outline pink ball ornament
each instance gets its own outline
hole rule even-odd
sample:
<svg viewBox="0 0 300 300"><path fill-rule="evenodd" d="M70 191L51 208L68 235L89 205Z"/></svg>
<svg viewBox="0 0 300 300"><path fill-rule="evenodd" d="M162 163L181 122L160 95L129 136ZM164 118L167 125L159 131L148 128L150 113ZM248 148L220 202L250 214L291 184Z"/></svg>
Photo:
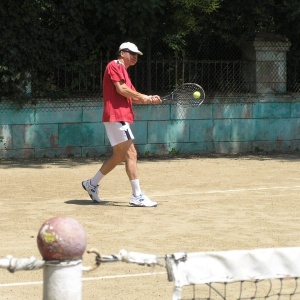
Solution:
<svg viewBox="0 0 300 300"><path fill-rule="evenodd" d="M44 260L72 260L81 259L85 251L87 244L87 237L85 232L83 228L80 223L76 220L70 217L65 217L55 217L50 219L43 223L40 229L38 234L37 239L38 248Z"/></svg>

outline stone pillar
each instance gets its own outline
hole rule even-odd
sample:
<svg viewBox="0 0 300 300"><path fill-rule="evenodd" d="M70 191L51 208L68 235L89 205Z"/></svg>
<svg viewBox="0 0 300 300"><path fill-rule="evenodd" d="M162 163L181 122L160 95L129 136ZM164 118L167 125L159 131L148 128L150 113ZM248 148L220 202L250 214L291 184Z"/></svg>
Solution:
<svg viewBox="0 0 300 300"><path fill-rule="evenodd" d="M246 89L253 93L264 94L268 94L285 93L286 91L287 72L286 53L290 47L290 42L282 36L270 34L262 34L256 36L255 40L245 44L242 49L246 63L244 74Z"/></svg>

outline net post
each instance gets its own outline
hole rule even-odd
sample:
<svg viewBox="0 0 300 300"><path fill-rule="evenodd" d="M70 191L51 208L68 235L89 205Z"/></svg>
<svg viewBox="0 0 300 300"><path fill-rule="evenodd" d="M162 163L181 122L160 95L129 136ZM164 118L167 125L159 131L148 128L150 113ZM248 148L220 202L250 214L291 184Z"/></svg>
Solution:
<svg viewBox="0 0 300 300"><path fill-rule="evenodd" d="M82 300L82 264L80 260L76 263L78 264L66 265L46 263L43 270L43 300L54 300L58 299L73 300Z"/></svg>
<svg viewBox="0 0 300 300"><path fill-rule="evenodd" d="M87 239L86 234L79 222L69 217L56 217L46 221L40 228L37 238L37 242L40 253L45 261L45 265L43 271L43 300L54 300L58 299L71 300L82 300L82 256L85 251L87 243Z"/></svg>

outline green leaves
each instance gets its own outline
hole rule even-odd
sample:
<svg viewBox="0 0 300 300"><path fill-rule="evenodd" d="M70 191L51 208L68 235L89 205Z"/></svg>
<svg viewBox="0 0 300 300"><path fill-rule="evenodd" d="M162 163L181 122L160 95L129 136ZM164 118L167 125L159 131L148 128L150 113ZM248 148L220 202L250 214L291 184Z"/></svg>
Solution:
<svg viewBox="0 0 300 300"><path fill-rule="evenodd" d="M220 9L220 4L222 0L200 0L202 1L196 0L173 0L170 2L174 5L177 5L182 7L182 8L190 10L193 9L197 9L203 11L201 12L210 13L216 11L219 7Z"/></svg>

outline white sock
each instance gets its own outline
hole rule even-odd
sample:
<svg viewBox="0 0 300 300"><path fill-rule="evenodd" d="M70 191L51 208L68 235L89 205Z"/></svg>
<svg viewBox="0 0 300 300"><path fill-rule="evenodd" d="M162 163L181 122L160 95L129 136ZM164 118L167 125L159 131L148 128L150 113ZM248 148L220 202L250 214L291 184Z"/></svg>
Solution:
<svg viewBox="0 0 300 300"><path fill-rule="evenodd" d="M100 171L100 169L95 175L92 179L91 177L91 183L93 186L97 186L98 185L100 181L104 176Z"/></svg>
<svg viewBox="0 0 300 300"><path fill-rule="evenodd" d="M134 179L136 180L131 180L132 192L134 196L139 196L141 193L140 184L139 179Z"/></svg>

